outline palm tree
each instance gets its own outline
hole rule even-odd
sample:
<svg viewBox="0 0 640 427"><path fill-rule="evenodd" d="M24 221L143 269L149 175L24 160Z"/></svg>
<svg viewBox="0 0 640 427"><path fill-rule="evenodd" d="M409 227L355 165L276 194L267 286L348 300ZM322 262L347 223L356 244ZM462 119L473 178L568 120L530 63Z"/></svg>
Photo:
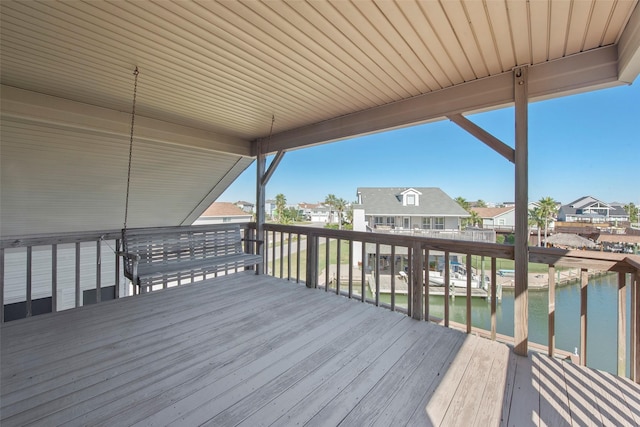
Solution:
<svg viewBox="0 0 640 427"><path fill-rule="evenodd" d="M347 205L347 201L342 198L339 198L335 200L335 208L338 213L338 225L339 225L338 229L342 229L342 225L343 213L345 210Z"/></svg>
<svg viewBox="0 0 640 427"><path fill-rule="evenodd" d="M555 215L557 211L557 202L553 198L549 197L543 197L538 202L539 206L540 214L544 220L545 234L544 232L545 241L546 243L548 233L548 229L549 221L554 219Z"/></svg>
<svg viewBox="0 0 640 427"><path fill-rule="evenodd" d="M635 223L638 222L638 218L639 210L637 206L632 202L624 206L625 211L629 214L629 219L631 223Z"/></svg>
<svg viewBox="0 0 640 427"><path fill-rule="evenodd" d="M477 211L471 210L470 213L471 216L470 217L468 220L470 221L472 227L474 227L479 226L482 221L482 220Z"/></svg>
<svg viewBox="0 0 640 427"><path fill-rule="evenodd" d="M333 209L336 205L337 201L338 200L334 194L330 194L326 196L324 204L325 203L329 208L329 223L333 223Z"/></svg>
<svg viewBox="0 0 640 427"><path fill-rule="evenodd" d="M476 207L486 208L487 207L487 203L484 200L480 199L476 202Z"/></svg>
<svg viewBox="0 0 640 427"><path fill-rule="evenodd" d="M541 228L545 225L545 221L541 214L539 206L532 209L529 209L528 214L528 218L529 216L528 222L529 226L536 226L537 230L538 244L539 246L541 242Z"/></svg>
<svg viewBox="0 0 640 427"><path fill-rule="evenodd" d="M277 221L280 223L284 223L285 217L286 201L286 197L281 193L277 195L276 196L276 209Z"/></svg>
<svg viewBox="0 0 640 427"><path fill-rule="evenodd" d="M455 203L456 202L464 209L468 212L470 213L470 204L467 200L462 197L459 196L454 199ZM461 222L461 227L465 227L471 222L471 218L463 218Z"/></svg>

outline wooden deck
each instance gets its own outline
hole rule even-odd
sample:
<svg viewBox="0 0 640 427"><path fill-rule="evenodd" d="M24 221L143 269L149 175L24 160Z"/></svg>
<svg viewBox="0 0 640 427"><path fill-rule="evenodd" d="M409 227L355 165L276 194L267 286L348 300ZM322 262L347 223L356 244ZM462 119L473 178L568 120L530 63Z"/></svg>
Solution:
<svg viewBox="0 0 640 427"><path fill-rule="evenodd" d="M402 314L266 276L241 273L199 283L9 323L2 326L1 373L1 423L3 427L33 425L215 425L219 426L360 425L516 425L640 425L640 386L624 379L535 354L528 358L515 356L508 346L425 322L415 321Z"/></svg>

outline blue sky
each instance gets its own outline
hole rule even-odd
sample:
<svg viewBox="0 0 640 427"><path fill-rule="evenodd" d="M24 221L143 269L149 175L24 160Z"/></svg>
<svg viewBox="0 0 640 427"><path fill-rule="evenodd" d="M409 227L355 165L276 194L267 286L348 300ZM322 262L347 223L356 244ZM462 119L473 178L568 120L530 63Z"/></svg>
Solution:
<svg viewBox="0 0 640 427"><path fill-rule="evenodd" d="M514 166L501 156L449 121L438 122L287 152L267 186L266 197L271 199L281 192L290 204L302 202L314 203L323 201L329 193L354 202L358 187L439 187L453 198L460 196L470 201L481 199L487 202L498 203L514 200ZM607 202L633 202L640 206L640 81L634 84L533 103L529 107L529 199L533 201L549 196L562 203L568 203L583 196L590 195ZM513 107L467 116L471 120L509 145L514 146ZM255 202L255 161L227 190L218 200L230 202L241 200Z"/></svg>

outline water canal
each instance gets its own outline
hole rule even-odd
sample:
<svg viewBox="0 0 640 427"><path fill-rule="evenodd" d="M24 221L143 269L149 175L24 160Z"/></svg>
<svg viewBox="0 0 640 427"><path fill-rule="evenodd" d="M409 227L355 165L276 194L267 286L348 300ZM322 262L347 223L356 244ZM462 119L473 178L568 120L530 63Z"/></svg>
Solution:
<svg viewBox="0 0 640 427"><path fill-rule="evenodd" d="M587 360L590 367L616 373L617 367L617 274L608 274L589 279L587 307ZM580 286L578 282L556 288L556 348L572 352L580 346ZM548 344L548 290L529 290L529 340L544 345ZM502 303L497 304L496 321L497 333L512 336L514 332L514 294L512 289L504 289ZM491 330L490 302L479 298L472 298L472 326L487 330ZM450 304L450 319L455 322L466 323L466 298L457 296ZM430 299L430 315L438 317L444 317L443 297L432 297ZM631 289L629 277L627 275L627 313L630 313ZM626 331L630 330L628 314ZM627 352L631 346L627 337ZM627 353L626 360L630 361Z"/></svg>

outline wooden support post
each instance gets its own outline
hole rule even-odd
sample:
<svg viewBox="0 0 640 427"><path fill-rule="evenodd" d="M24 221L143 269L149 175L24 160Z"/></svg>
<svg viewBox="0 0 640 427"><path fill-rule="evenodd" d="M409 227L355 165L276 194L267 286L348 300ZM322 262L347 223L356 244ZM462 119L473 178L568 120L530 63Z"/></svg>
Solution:
<svg viewBox="0 0 640 427"><path fill-rule="evenodd" d="M588 277L588 270L584 269L581 269L580 308L580 364L586 367L587 359L587 299Z"/></svg>
<svg viewBox="0 0 640 427"><path fill-rule="evenodd" d="M555 289L556 285L555 276L555 265L549 265L548 270L548 353L549 357L553 357L555 349Z"/></svg>
<svg viewBox="0 0 640 427"><path fill-rule="evenodd" d="M422 249L420 243L416 242L413 244L412 257L411 282L410 286L411 288L411 298L412 304L411 315L413 319L420 320L424 320L423 297L423 279L424 275L423 270L423 258Z"/></svg>
<svg viewBox="0 0 640 427"><path fill-rule="evenodd" d="M514 70L513 75L515 110L515 239L514 250L515 272L514 307L514 350L517 355L528 356L528 206L528 74L528 70L525 66Z"/></svg>
<svg viewBox="0 0 640 427"><path fill-rule="evenodd" d="M618 318L617 341L617 372L618 376L626 376L626 300L627 302L626 294L627 290L626 285L626 274L622 272L618 272Z"/></svg>

